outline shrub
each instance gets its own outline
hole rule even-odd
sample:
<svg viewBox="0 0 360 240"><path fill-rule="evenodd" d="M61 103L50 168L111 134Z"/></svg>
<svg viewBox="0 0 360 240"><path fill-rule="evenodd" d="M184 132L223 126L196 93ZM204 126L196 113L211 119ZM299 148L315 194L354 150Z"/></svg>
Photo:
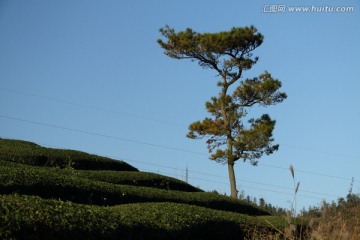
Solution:
<svg viewBox="0 0 360 240"><path fill-rule="evenodd" d="M87 178L93 180L111 183L118 184L138 186L152 187L169 190L173 190L191 192L202 192L202 190L184 182L177 179L153 173L147 172L137 172L133 171L129 172L125 171L77 171L77 175L80 177Z"/></svg>
<svg viewBox="0 0 360 240"><path fill-rule="evenodd" d="M254 206L239 200L220 195L203 192L189 192L173 191L144 187L123 185L101 182L83 178L77 176L76 172L63 169L44 168L38 167L22 166L0 166L0 194L18 193L29 195L37 195L46 198L52 198L72 201L78 203L102 205L102 206L128 203L145 202L170 202L183 203L221 210L230 211L252 215L269 215L269 213Z"/></svg>
<svg viewBox="0 0 360 240"><path fill-rule="evenodd" d="M7 239L123 239L243 239L243 227L251 228L269 228L269 223L276 225L274 217L268 217L267 221L261 218L233 213L207 209L201 207L170 203L154 203L132 204L110 207L89 206L56 200L45 200L35 196L0 195L0 239ZM282 228L282 224L275 227Z"/></svg>
<svg viewBox="0 0 360 240"><path fill-rule="evenodd" d="M0 159L3 160L15 162L23 164L39 166L57 167L64 168L69 166L76 169L91 170L105 170L128 171L138 171L136 168L122 161L90 154L78 151L48 148L42 147L36 144L29 142L17 140L0 139Z"/></svg>

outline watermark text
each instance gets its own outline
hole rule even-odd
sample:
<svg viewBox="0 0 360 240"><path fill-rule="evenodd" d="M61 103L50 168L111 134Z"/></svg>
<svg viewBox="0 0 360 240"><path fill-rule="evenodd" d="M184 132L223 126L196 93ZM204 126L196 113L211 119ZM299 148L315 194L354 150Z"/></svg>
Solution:
<svg viewBox="0 0 360 240"><path fill-rule="evenodd" d="M287 12L302 13L350 13L355 11L355 10L354 6L336 6L322 5L316 6L318 5L304 6L290 6L282 4L264 4L261 9L263 13L283 13Z"/></svg>

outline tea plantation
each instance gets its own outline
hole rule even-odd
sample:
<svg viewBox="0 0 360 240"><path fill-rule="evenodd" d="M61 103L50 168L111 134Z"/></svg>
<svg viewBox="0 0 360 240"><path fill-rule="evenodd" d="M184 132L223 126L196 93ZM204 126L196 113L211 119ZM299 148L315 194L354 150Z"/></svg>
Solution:
<svg viewBox="0 0 360 240"><path fill-rule="evenodd" d="M285 228L286 221L279 217L272 216L264 210L239 200L217 194L205 192L182 181L157 174L139 171L134 167L124 162L77 151L46 148L30 142L16 140L0 139L0 239L245 239L255 229L259 229L263 232L275 232Z"/></svg>

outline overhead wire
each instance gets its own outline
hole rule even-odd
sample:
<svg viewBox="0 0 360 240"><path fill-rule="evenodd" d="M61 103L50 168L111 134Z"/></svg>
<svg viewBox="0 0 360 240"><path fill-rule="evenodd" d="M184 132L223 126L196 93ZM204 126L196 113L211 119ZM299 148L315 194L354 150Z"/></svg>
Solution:
<svg viewBox="0 0 360 240"><path fill-rule="evenodd" d="M0 90L3 91L10 92L26 96L29 96L34 98L38 98L55 102L82 107L99 111L112 113L134 118L136 118L158 122L169 124L177 126L186 127L185 124L178 123L157 118L150 117L142 115L135 114L122 112L115 110L105 108L86 104L56 98L45 96L35 94L16 90L0 87Z"/></svg>
<svg viewBox="0 0 360 240"><path fill-rule="evenodd" d="M111 156L104 156L114 159L121 159L122 161L139 163L152 166L160 167L173 170L179 171L183 171L183 172L187 171L190 173L200 174L202 175L226 179L227 177L214 174L204 173L206 172L195 171L172 167L159 164L156 164L142 161L134 160L126 158ZM281 186L265 183L247 180L237 178L236 180L238 183L241 182L249 183L276 188L289 190L293 191L294 189L290 187ZM339 198L340 196L332 194L303 190L299 191L301 192L313 194L324 196L332 197L336 197ZM293 193L286 193L278 191L273 190L247 186L241 185L242 188L246 187L247 188L280 193L289 195L293 195ZM209 182L223 184L228 185L228 183L227 182L211 180L202 178L190 177L188 178L192 179ZM52 145L46 144L42 144L40 145L56 148L60 148L60 147ZM316 197L312 197L301 195L304 197L318 199L320 199Z"/></svg>
<svg viewBox="0 0 360 240"><path fill-rule="evenodd" d="M341 180L352 181L352 178L349 178L337 176L326 174L315 172L303 170L296 169L298 170L295 171L299 172L309 174L320 176L332 178L335 178ZM278 166L270 165L271 164L258 163L259 166L263 166L271 168L275 168L289 171L289 168L282 167ZM353 180L356 181L360 181L360 180L356 179Z"/></svg>
<svg viewBox="0 0 360 240"><path fill-rule="evenodd" d="M113 136L99 133L81 130L40 122L19 118L2 115L0 117L34 124L76 132L86 134L118 140L140 144L172 150L178 151L207 156L209 154L197 152L179 148L167 146L135 140ZM14 93L37 98L78 106L105 112L109 112L126 116L165 123L180 126L185 126L185 125L169 121L152 118L145 116L133 114L125 113L113 110L75 102L49 97L34 94L0 87L0 90ZM298 172L337 179L349 181L351 180L356 181L360 181L357 179L353 179L337 176L315 172L297 169L297 173ZM320 152L325 154L334 155L341 157L350 158L354 158L352 157L335 153L326 152L308 148L298 147L286 144L281 144L287 147L296 148L301 150L310 151ZM258 165L266 167L279 169L288 171L288 168L268 164L260 163ZM215 175L193 171L190 172L197 173L215 177L221 177ZM268 186L282 188L282 187L269 184L262 184ZM336 196L331 194L321 194L323 195L332 196ZM304 191L305 192L317 194L316 192ZM239 180L237 181L252 182L245 180ZM262 183L251 182L256 184L260 184Z"/></svg>
<svg viewBox="0 0 360 240"><path fill-rule="evenodd" d="M16 117L8 116L0 114L0 118L2 118L19 121L48 127L65 130L80 133L107 138L123 141L130 142L138 144L146 145L154 147L163 148L171 150L179 151L184 152L201 155L206 155L205 153L197 152L189 150L173 147L157 144L145 142L137 140L134 140L126 138L118 137L100 133L93 132L82 130L66 127L51 124L20 118Z"/></svg>
<svg viewBox="0 0 360 240"><path fill-rule="evenodd" d="M82 130L66 127L36 121L0 114L0 118L8 119L22 122L34 124L53 128L65 130L90 135L101 137L108 138L116 140L123 141L155 147L167 149L176 151L183 152L200 155L208 156L208 154L189 150L175 147L173 147L157 144L136 140L125 138L99 133ZM351 178L347 178L338 176L334 176L325 174L302 170L298 170L296 171L325 177L334 178L345 180L352 180ZM281 167L268 164L261 163L257 165L268 167L280 169L288 171L288 168ZM360 180L356 179L352 179L355 181L360 181Z"/></svg>
<svg viewBox="0 0 360 240"><path fill-rule="evenodd" d="M287 147L297 149L304 151L316 152L333 156L337 156L338 157L351 159L360 160L360 158L350 156L338 153L331 152L319 150L314 149L305 147L301 147L283 143L283 144L280 145Z"/></svg>
<svg viewBox="0 0 360 240"><path fill-rule="evenodd" d="M278 190L267 189L250 186L244 185L238 185L238 189L240 186L242 190L243 188L247 189L258 190L269 192L276 193L280 194L293 196L294 195L293 191L292 193L286 192L276 191ZM228 185L228 183L224 182L206 179L203 178L189 177L189 179L198 180L208 182L221 184L226 185ZM303 194L299 194L296 196L300 197L313 199L320 200L324 200L324 198L317 197L304 195ZM328 194L319 193L306 191L302 191L304 192L313 193L313 194L322 195L326 195L328 196L340 198L340 196ZM168 176L172 175L171 174L167 172L160 172L161 174L165 174ZM149 169L146 169L142 168L142 170L148 170L149 172Z"/></svg>
<svg viewBox="0 0 360 240"><path fill-rule="evenodd" d="M225 179L228 177L212 174L210 174L202 172L176 168L168 166L157 164L149 163L141 161L132 160L124 158L120 158L123 160L129 162L135 162L142 163L148 165L157 166L165 168L174 170L187 171L190 173L194 173L209 176L221 178ZM280 186L271 184L248 180L236 178L236 182L242 182L249 183L266 186L272 187L289 190L293 191L295 190L291 187ZM303 190L299 190L302 192L332 197L338 197L340 196L332 194ZM198 179L210 182L212 182L225 184L229 184L224 182L219 181L204 179ZM109 156L109 157L114 158L114 157Z"/></svg>
<svg viewBox="0 0 360 240"><path fill-rule="evenodd" d="M165 123L179 126L183 127L187 127L187 125L185 124L175 122L146 116L142 115L134 114L130 113L126 113L111 109L80 103L56 98L40 95L12 89L1 87L0 86L0 91L2 91L14 93L26 96L48 100L61 103L68 104L80 107L83 107L100 111L118 114L125 116L142 119ZM299 149L304 151L308 151L317 152L330 155L335 156L346 158L352 158L350 159L360 160L360 158L349 156L342 154L324 151L310 148L304 147L295 146L290 144L282 144L282 146L285 146L291 148Z"/></svg>

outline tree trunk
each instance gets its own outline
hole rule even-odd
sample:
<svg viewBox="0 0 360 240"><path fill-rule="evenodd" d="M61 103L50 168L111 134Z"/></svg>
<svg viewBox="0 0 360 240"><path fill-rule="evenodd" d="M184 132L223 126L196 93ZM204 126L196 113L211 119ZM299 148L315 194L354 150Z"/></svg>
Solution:
<svg viewBox="0 0 360 240"><path fill-rule="evenodd" d="M231 193L231 197L237 198L238 191L237 191L235 175L234 170L234 162L230 163L229 161L228 164L228 168L230 184Z"/></svg>
<svg viewBox="0 0 360 240"><path fill-rule="evenodd" d="M226 132L227 140L227 159L229 176L231 193L231 197L237 198L238 191L237 190L236 186L236 182L234 170L234 166L235 160L234 162L233 147L233 142L232 131L229 120L228 116L229 112L227 109L226 99L228 87L232 84L228 84L226 80L226 76L223 76L223 88L221 92L221 112L224 122L224 128Z"/></svg>

